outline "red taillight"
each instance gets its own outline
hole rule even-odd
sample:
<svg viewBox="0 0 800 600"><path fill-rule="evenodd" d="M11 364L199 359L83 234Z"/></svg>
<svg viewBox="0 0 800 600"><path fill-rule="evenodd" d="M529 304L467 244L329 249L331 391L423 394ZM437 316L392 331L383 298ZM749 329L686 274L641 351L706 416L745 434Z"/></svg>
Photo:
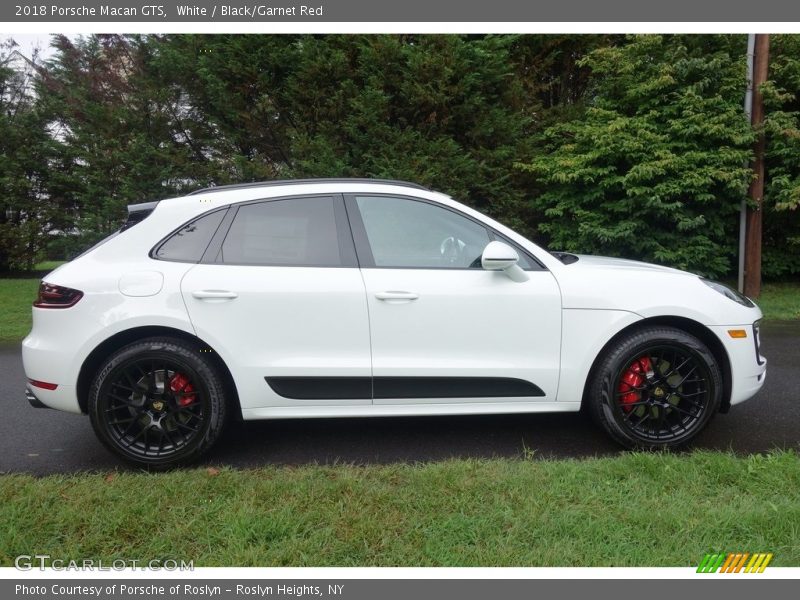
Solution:
<svg viewBox="0 0 800 600"><path fill-rule="evenodd" d="M27 379L32 386L48 390L54 390L58 388L58 384L45 382L37 380Z"/></svg>
<svg viewBox="0 0 800 600"><path fill-rule="evenodd" d="M68 308L74 306L83 296L83 292L81 291L62 286L47 283L42 281L39 287L37 299L32 306L40 308Z"/></svg>

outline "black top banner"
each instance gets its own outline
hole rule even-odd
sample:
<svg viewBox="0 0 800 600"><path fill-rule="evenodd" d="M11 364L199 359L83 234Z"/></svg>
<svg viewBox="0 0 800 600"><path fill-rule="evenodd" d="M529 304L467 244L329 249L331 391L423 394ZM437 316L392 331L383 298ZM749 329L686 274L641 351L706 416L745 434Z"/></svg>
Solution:
<svg viewBox="0 0 800 600"><path fill-rule="evenodd" d="M260 0L201 0L161 3L156 0L124 0L108 1L84 0L56 0L29 2L11 0L0 4L0 19L5 23L39 22L280 22L609 22L800 22L800 3L783 0L725 0L672 0L668 2L633 0L425 0L381 1L377 0L317 0L264 2Z"/></svg>

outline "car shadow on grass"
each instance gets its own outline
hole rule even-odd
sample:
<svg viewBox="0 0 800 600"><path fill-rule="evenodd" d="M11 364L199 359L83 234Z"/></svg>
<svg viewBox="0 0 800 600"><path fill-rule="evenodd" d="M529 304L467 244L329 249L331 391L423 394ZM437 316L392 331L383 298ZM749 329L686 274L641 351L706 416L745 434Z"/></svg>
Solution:
<svg viewBox="0 0 800 600"><path fill-rule="evenodd" d="M267 463L288 465L349 463L356 464L379 464L428 462L459 458L552 458L604 456L617 454L623 450L610 440L587 418L580 414L538 414L534 415L502 415L283 420L248 422L232 422L206 460L211 463L251 467Z"/></svg>

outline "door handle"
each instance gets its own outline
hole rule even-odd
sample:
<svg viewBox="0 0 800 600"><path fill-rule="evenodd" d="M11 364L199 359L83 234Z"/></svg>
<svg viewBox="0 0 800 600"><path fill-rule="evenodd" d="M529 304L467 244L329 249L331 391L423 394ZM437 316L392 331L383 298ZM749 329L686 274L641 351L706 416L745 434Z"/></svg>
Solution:
<svg viewBox="0 0 800 600"><path fill-rule="evenodd" d="M235 292L224 290L197 290L192 292L192 296L197 299L203 300L206 299L235 299L239 295Z"/></svg>
<svg viewBox="0 0 800 600"><path fill-rule="evenodd" d="M419 294L411 292L401 291L386 291L377 293L374 295L378 300L387 301L411 301L419 299Z"/></svg>

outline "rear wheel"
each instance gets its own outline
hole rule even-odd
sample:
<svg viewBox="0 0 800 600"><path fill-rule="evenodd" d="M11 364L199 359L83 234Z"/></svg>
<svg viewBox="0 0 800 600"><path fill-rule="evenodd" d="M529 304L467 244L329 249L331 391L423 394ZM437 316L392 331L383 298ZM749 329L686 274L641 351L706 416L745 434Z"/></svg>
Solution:
<svg viewBox="0 0 800 600"><path fill-rule="evenodd" d="M111 356L100 368L90 388L88 406L92 425L100 440L114 452L133 464L155 468L169 468L196 460L211 447L221 433L225 418L225 389L217 370L193 346L182 340L166 338L151 338L128 345Z"/></svg>
<svg viewBox="0 0 800 600"><path fill-rule="evenodd" d="M592 374L588 390L588 407L595 420L617 441L629 448L653 449L678 447L687 443L705 427L719 408L722 394L722 378L720 369L712 353L700 340L684 331L666 327L650 327L635 331L622 338L609 349Z"/></svg>

